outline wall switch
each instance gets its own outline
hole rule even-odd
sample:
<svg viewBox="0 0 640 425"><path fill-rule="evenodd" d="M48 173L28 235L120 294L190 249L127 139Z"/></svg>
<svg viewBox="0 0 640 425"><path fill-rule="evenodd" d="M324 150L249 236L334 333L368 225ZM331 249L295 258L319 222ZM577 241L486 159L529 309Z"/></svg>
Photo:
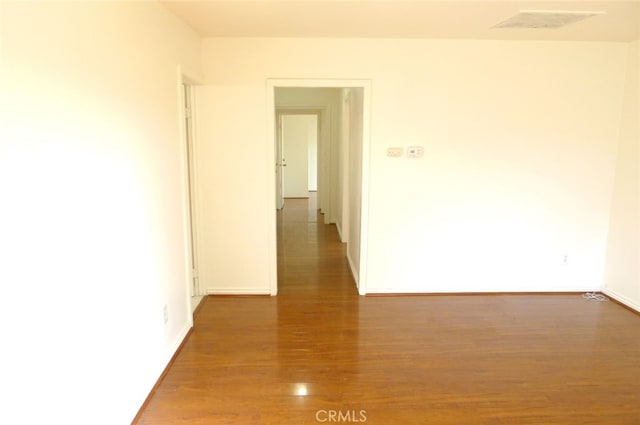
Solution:
<svg viewBox="0 0 640 425"><path fill-rule="evenodd" d="M163 309L163 311L164 323L167 324L168 322L169 317L168 314L168 307L166 304Z"/></svg>
<svg viewBox="0 0 640 425"><path fill-rule="evenodd" d="M424 152L424 148L421 146L411 146L407 148L407 157L410 158L420 158L423 156Z"/></svg>
<svg viewBox="0 0 640 425"><path fill-rule="evenodd" d="M386 156L389 157L401 157L403 154L403 148L401 147L388 147L386 151Z"/></svg>

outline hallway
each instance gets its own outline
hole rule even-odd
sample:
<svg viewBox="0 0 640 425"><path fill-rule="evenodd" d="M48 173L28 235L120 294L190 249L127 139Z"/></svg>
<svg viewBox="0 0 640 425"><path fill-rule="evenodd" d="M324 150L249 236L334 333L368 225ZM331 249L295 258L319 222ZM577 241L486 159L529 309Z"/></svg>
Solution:
<svg viewBox="0 0 640 425"><path fill-rule="evenodd" d="M339 242L336 226L322 224L322 215L317 211L316 193L310 193L310 199L287 199L283 210L278 211L278 296L211 296L206 298L195 319L194 329L163 381L139 418L138 424L293 424L316 423L316 411L344 409L348 404L341 394L341 389L347 389L355 377L358 347L358 295L346 258L345 245Z"/></svg>
<svg viewBox="0 0 640 425"><path fill-rule="evenodd" d="M317 211L317 193L311 191L309 199L286 199L284 208L278 212L278 296L308 298L314 296L332 297L357 296L357 290L350 271L346 257L346 244L339 243L339 236L335 225L323 225L323 215Z"/></svg>
<svg viewBox="0 0 640 425"><path fill-rule="evenodd" d="M363 422L380 425L430 424L471 425L600 423L615 424L635 424L640 414L637 396L640 391L640 329L637 315L612 302L594 304L578 295L516 295L358 296L334 225L324 225L312 199L287 199L284 210L278 213L279 271L279 296L209 296L196 317L195 327L136 423L145 425L302 424Z"/></svg>

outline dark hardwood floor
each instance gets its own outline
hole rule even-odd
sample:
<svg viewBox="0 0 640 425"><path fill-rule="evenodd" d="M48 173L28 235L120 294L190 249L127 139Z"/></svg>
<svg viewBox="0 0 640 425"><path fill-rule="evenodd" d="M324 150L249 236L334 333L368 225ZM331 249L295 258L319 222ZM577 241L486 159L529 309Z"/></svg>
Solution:
<svg viewBox="0 0 640 425"><path fill-rule="evenodd" d="M208 297L196 317L195 327L158 388L139 417L138 424L152 425L175 424L312 424L325 423L493 425L514 424L552 425L557 424L640 424L640 316L612 302L591 302L578 295L483 295L358 297L335 227L322 224L313 200L288 200L279 218L279 295L275 297Z"/></svg>

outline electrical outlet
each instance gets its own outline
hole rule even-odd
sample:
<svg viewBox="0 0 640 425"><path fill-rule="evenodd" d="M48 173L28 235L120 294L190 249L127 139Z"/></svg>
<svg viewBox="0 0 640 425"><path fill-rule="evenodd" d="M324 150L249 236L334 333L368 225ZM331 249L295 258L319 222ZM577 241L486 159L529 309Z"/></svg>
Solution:
<svg viewBox="0 0 640 425"><path fill-rule="evenodd" d="M389 157L401 157L403 154L403 148L401 147L388 147L386 151L386 156Z"/></svg>
<svg viewBox="0 0 640 425"><path fill-rule="evenodd" d="M163 311L164 323L167 324L168 322L169 317L168 314L168 307L166 304L163 309Z"/></svg>

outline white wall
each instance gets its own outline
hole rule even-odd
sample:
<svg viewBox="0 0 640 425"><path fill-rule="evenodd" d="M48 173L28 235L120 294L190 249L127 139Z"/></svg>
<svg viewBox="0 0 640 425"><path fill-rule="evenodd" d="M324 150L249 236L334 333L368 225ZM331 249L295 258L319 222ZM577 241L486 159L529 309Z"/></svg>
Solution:
<svg viewBox="0 0 640 425"><path fill-rule="evenodd" d="M628 52L628 64L623 103L623 112L620 129L620 137L615 182L608 241L604 284L606 293L622 301L640 311L640 141L640 41L629 44Z"/></svg>
<svg viewBox="0 0 640 425"><path fill-rule="evenodd" d="M348 239L347 254L351 269L357 284L359 285L361 230L362 186L363 134L363 89L357 88L350 89L349 116L350 120L349 127L349 134L348 159L349 163L348 192L349 232Z"/></svg>
<svg viewBox="0 0 640 425"><path fill-rule="evenodd" d="M308 133L307 137L308 143L308 191L317 191L318 187L318 154L318 120L316 114L307 129Z"/></svg>
<svg viewBox="0 0 640 425"><path fill-rule="evenodd" d="M283 149L283 155L287 166L283 169L284 187L284 197L303 198L307 198L309 190L309 154L311 137L317 126L317 119L315 115L282 115Z"/></svg>
<svg viewBox="0 0 640 425"><path fill-rule="evenodd" d="M347 184L349 173L349 150L351 131L350 127L351 123L351 97L349 88L341 88L341 94L340 117L340 148L338 178L338 185L340 189L339 209L340 215L337 227L341 242L345 243L349 243L349 188Z"/></svg>
<svg viewBox="0 0 640 425"><path fill-rule="evenodd" d="M226 102L243 103L244 119L230 120L212 134L234 134L241 147L229 143L221 160L231 167L247 168L247 160L238 151L250 152L250 172L239 177L242 186L254 189L240 218L229 216L228 229L237 238L252 238L261 247L241 253L219 251L215 254L234 262L262 264L269 242L261 237L273 223L267 221L269 204L258 189L272 184L272 171L264 149L267 112L265 79L270 78L353 78L372 80L372 112L368 233L368 292L545 291L599 290L601 284L624 84L627 47L624 43L427 40L246 39L207 39L202 43L205 80L219 96L211 105L221 109ZM388 146L424 145L424 159L389 158L384 154ZM246 214L260 231L258 238L245 225ZM266 279L266 265L261 274Z"/></svg>
<svg viewBox="0 0 640 425"><path fill-rule="evenodd" d="M0 169L0 320L5 348L2 360L2 423L69 423L129 424L189 328L185 219L184 160L180 140L178 63L195 76L200 68L200 42L198 36L155 2L0 2L2 42ZM169 320L165 326L162 306L168 307Z"/></svg>

